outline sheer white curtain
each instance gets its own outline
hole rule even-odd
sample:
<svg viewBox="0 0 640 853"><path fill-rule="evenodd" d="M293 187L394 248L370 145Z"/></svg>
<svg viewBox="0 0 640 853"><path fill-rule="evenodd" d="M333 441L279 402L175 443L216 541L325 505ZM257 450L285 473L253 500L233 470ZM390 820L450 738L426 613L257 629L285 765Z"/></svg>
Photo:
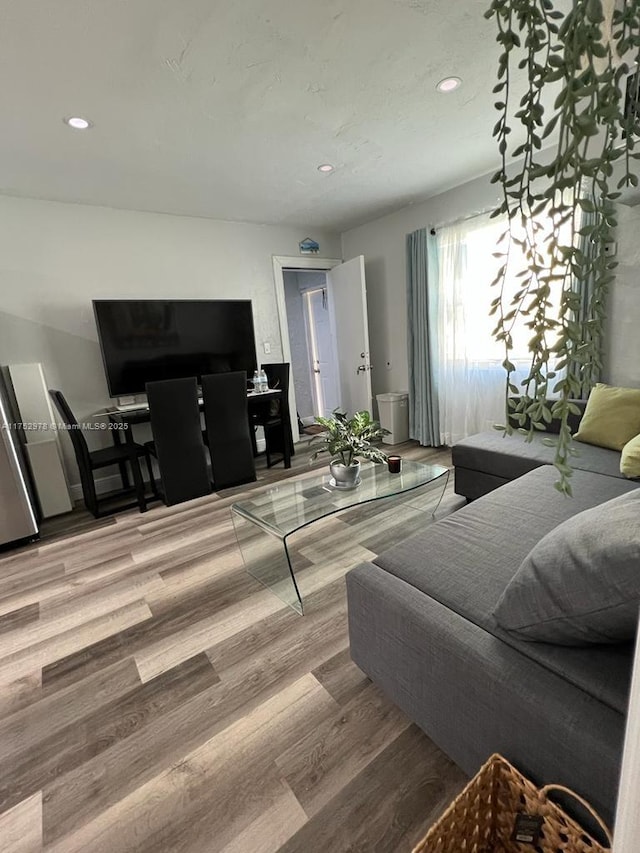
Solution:
<svg viewBox="0 0 640 853"><path fill-rule="evenodd" d="M492 333L497 319L489 316L491 301L499 292L490 286L501 261L493 257L505 228L505 220L491 220L488 213L438 230L439 286L438 336L439 348L437 384L439 405L441 442L451 446L465 436L491 429L497 424L504 423L506 374L502 365L505 355L503 345L495 341ZM510 357L517 369L511 379L518 386L529 372L530 359L526 342L531 333L521 322L520 329L513 332L514 350ZM514 277L513 286L515 292L517 281Z"/></svg>

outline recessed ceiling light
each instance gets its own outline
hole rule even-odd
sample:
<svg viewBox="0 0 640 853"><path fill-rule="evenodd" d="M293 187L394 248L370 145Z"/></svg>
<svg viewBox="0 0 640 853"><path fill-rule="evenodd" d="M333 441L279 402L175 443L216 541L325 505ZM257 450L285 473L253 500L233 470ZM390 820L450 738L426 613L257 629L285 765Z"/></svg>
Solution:
<svg viewBox="0 0 640 853"><path fill-rule="evenodd" d="M64 118L64 122L73 129L80 130L84 130L88 129L93 125L90 121L82 117L76 116Z"/></svg>
<svg viewBox="0 0 640 853"><path fill-rule="evenodd" d="M459 77L448 77L441 80L436 86L437 91L444 93L448 93L453 91L457 89L461 85L462 81Z"/></svg>
<svg viewBox="0 0 640 853"><path fill-rule="evenodd" d="M334 171L334 166L330 164L326 163L322 164L317 167L319 172L328 173Z"/></svg>

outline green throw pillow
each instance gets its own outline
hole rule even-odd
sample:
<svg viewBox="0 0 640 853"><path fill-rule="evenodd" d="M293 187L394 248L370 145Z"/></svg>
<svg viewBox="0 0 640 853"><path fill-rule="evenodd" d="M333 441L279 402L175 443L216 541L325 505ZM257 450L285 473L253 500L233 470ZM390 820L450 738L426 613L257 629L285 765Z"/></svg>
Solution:
<svg viewBox="0 0 640 853"><path fill-rule="evenodd" d="M626 478L640 478L640 435L637 435L626 443L622 450L620 466L620 471Z"/></svg>
<svg viewBox="0 0 640 853"><path fill-rule="evenodd" d="M640 433L640 389L624 388L598 383L591 391L578 432L573 438L578 441L610 449L621 451L632 438Z"/></svg>

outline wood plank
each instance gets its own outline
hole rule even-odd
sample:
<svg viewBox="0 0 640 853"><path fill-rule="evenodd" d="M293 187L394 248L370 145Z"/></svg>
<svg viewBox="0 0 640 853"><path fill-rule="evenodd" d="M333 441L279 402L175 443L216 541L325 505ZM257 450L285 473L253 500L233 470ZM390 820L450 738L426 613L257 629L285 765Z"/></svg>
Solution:
<svg viewBox="0 0 640 853"><path fill-rule="evenodd" d="M61 839L51 850L68 853L90 849L94 853L119 849L187 851L203 849L205 838L216 837L216 844L223 846L274 803L281 792L281 784L273 770L273 759L302 729L312 728L336 705L312 675L307 675L241 719L184 756L183 760L165 770L104 811L87 825ZM47 792L45 799L45 842L49 842L59 802ZM56 821L54 836L62 825Z"/></svg>
<svg viewBox="0 0 640 853"><path fill-rule="evenodd" d="M19 566L7 576L3 577L0 581L0 601L10 596L17 591L21 592L40 585L52 579L64 576L65 568L64 563L57 561L50 564L44 564L39 561L34 565L30 559L24 566ZM0 570L3 564L0 560ZM22 606L18 604L13 606Z"/></svg>
<svg viewBox="0 0 640 853"><path fill-rule="evenodd" d="M19 609L12 610L0 615L0 634L8 632L38 620L40 615L40 605L37 601L34 603L19 607Z"/></svg>
<svg viewBox="0 0 640 853"><path fill-rule="evenodd" d="M263 653L222 673L220 684L183 703L181 707L162 716L125 742L115 743L104 753L88 761L47 788L46 811L51 810L51 822L46 823L54 837L67 831L76 821L89 820L112 803L150 780L164 768L180 760L183 755L247 716L262 705L285 692L309 672L308 660L300 654L280 655L267 647ZM328 630L319 629L328 650L324 655L330 658L335 652L337 642L342 642L340 635L335 636ZM322 647L310 651L315 661L323 655ZM292 611L291 617L302 622Z"/></svg>
<svg viewBox="0 0 640 853"><path fill-rule="evenodd" d="M252 591L263 589L243 571L224 572L198 588L149 594L144 601L152 604L154 609L149 620L138 624L94 644L88 645L44 668L43 673L43 685L52 686L56 682L62 685L83 677L123 657L143 652L154 645L171 644L172 638L182 631L187 631L202 620L216 620L216 614L226 609L234 602L243 602ZM204 650L208 644L208 640L203 646L184 656L184 660Z"/></svg>
<svg viewBox="0 0 640 853"><path fill-rule="evenodd" d="M151 618L151 612L145 602L134 602L116 610L97 617L92 620L36 643L7 656L0 660L0 693L4 683L14 681L30 673L37 667L43 667L90 644Z"/></svg>
<svg viewBox="0 0 640 853"><path fill-rule="evenodd" d="M346 647L333 657L325 661L319 666L312 670L313 674L329 693L340 705L344 705L361 692L371 683L370 679L351 661L350 650Z"/></svg>
<svg viewBox="0 0 640 853"><path fill-rule="evenodd" d="M192 656L204 650L210 645L228 637L266 616L275 613L286 606L267 589L260 587L250 597L231 605L224 610L172 634L170 638L161 640L136 652L135 658L142 681L147 681Z"/></svg>
<svg viewBox="0 0 640 853"><path fill-rule="evenodd" d="M98 579L88 578L84 573L75 582L72 588L54 596L46 598L40 605L40 620L44 622L55 617L70 616L79 613L78 619L84 621L93 614L113 610L135 601L144 599L148 604L151 596L164 592L166 585L158 573L146 567L142 570L139 566L133 565L127 569L110 576Z"/></svg>
<svg viewBox="0 0 640 853"><path fill-rule="evenodd" d="M0 684L0 719L30 705L41 698L42 692L42 669L38 667L32 672L27 673L18 679Z"/></svg>
<svg viewBox="0 0 640 853"><path fill-rule="evenodd" d="M3 763L3 773L0 779L0 808L8 807L31 793L54 783L89 760L96 759L114 744L124 742L161 716L181 707L188 699L201 693L217 683L219 679L206 655L201 655L145 685L140 684L132 659L122 662L128 665L124 679L113 678L118 670L123 671L123 663L113 667L111 697L107 696L100 701L93 695L91 679L65 693L84 693L81 712L70 722L70 714L62 718L54 713L50 730L36 724L29 728L40 736L32 749L25 749L24 738L20 738L22 749L15 749L11 760ZM55 705L54 711L60 711L61 695L57 694L49 701L44 700L43 705Z"/></svg>
<svg viewBox="0 0 640 853"><path fill-rule="evenodd" d="M409 721L401 711L388 703L379 688L371 683L318 728L299 740L275 760L277 766L309 817L313 816L330 800L337 790L343 788L363 770L367 765L409 726Z"/></svg>
<svg viewBox="0 0 640 853"><path fill-rule="evenodd" d="M265 667L271 664L272 668L280 668L283 661L290 665L292 658L309 665L307 671L312 669L316 648L321 646L325 655L325 643L328 638L339 638L342 642L347 624L344 584L341 579L323 587L308 598L305 603L305 614L303 618L289 608L282 608L276 613L259 620L207 649L207 653L223 679L233 678L232 672L242 670L254 672L263 658Z"/></svg>
<svg viewBox="0 0 640 853"><path fill-rule="evenodd" d="M32 704L27 708L0 721L0 762L6 764L10 759L34 748L57 731L82 720L102 707L122 697L140 684L135 662L129 658L96 673L82 682Z"/></svg>
<svg viewBox="0 0 640 853"><path fill-rule="evenodd" d="M283 784L281 795L277 797L271 807L267 808L243 830L236 834L234 838L221 849L220 853L274 853L306 823L307 817L299 802L288 787Z"/></svg>
<svg viewBox="0 0 640 853"><path fill-rule="evenodd" d="M6 812L0 815L0 836L3 853L42 853L42 793L38 792Z"/></svg>
<svg viewBox="0 0 640 853"><path fill-rule="evenodd" d="M7 612L15 608L34 603L43 604L47 601L58 596L71 593L79 586L88 585L92 582L100 583L101 581L121 572L125 571L133 565L133 561L130 555L126 557L121 557L97 562L89 568L73 573L65 573L63 564L57 572L50 577L45 579L39 577L37 583L30 584L20 583L14 585L12 589L4 588L0 598L0 613Z"/></svg>
<svg viewBox="0 0 640 853"><path fill-rule="evenodd" d="M449 801L459 792L466 782L464 774L448 760L418 728L411 725L354 779L340 791L280 849L280 853L307 853L311 851L358 851L362 853L408 853L421 838Z"/></svg>

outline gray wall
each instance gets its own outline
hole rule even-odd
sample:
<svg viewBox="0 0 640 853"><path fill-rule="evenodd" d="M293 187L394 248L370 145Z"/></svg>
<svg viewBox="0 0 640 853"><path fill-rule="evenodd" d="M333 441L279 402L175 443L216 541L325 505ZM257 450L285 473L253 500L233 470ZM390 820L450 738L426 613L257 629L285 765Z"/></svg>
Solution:
<svg viewBox="0 0 640 853"><path fill-rule="evenodd" d="M610 291L607 310L608 316L603 380L616 385L637 387L640 382L640 206L632 207L618 205L617 254L618 267L616 271L616 281Z"/></svg>
<svg viewBox="0 0 640 853"><path fill-rule="evenodd" d="M63 390L80 421L110 403L100 354L91 304L92 298L250 298L253 302L258 360L281 361L282 351L271 255L298 256L298 242L308 235L309 227L273 227L24 199L0 196L0 364L42 361L49 384ZM339 236L315 230L311 233L321 244L322 256L335 257L339 252ZM78 480L67 437L62 439L72 482ZM87 433L91 447L106 441L104 434ZM264 357L264 343L270 343L271 355Z"/></svg>

